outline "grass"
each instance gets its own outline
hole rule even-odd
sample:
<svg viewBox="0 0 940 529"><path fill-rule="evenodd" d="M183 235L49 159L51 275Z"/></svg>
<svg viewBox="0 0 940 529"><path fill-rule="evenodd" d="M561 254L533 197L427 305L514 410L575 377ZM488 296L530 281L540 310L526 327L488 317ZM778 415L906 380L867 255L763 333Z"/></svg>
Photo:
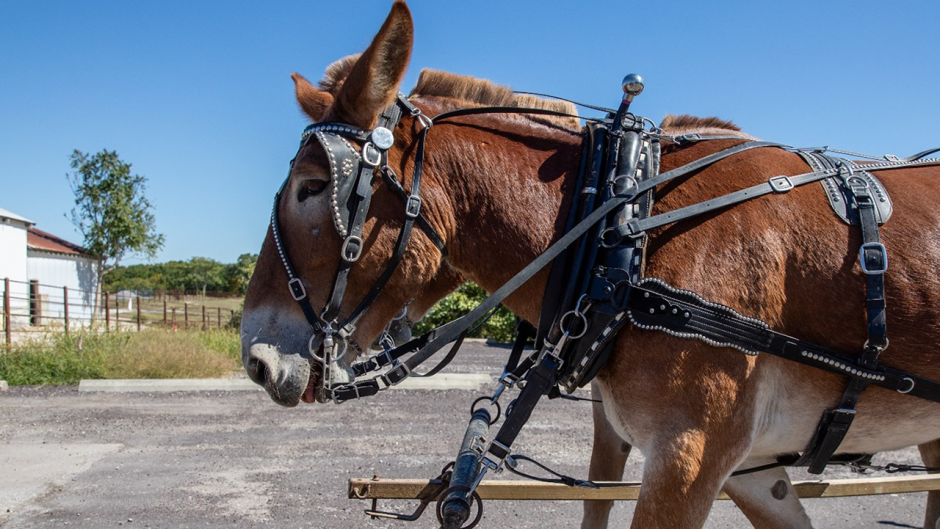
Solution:
<svg viewBox="0 0 940 529"><path fill-rule="evenodd" d="M74 333L70 337L58 332L14 347L9 351L0 353L0 379L5 379L11 385L57 385L76 384L82 379L165 378L211 378L225 376L240 368L240 339L236 330L190 331L171 332L157 328L140 332Z"/></svg>

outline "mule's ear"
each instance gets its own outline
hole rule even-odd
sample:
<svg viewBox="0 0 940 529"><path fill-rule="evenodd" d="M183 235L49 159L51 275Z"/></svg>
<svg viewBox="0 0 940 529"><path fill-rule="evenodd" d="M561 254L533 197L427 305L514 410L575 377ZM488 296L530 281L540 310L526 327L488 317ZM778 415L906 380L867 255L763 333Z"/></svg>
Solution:
<svg viewBox="0 0 940 529"><path fill-rule="evenodd" d="M329 92L320 90L314 87L311 83L298 73L293 73L291 76L295 83L295 90L297 102L305 114L315 122L322 120L327 110L331 105L333 101L333 97Z"/></svg>
<svg viewBox="0 0 940 529"><path fill-rule="evenodd" d="M370 45L352 68L342 87L336 95L327 117L331 121L343 122L365 129L371 129L379 113L394 100L410 59L413 40L413 24L410 12L406 4L401 1L396 1L382 27Z"/></svg>

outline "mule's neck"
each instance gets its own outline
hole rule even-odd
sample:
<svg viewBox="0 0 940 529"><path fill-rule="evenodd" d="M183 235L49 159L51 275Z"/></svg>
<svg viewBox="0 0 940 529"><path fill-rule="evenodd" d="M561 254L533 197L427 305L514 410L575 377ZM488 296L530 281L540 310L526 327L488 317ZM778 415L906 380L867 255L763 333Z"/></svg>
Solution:
<svg viewBox="0 0 940 529"><path fill-rule="evenodd" d="M427 175L436 181L450 202L451 225L448 231L448 263L465 276L492 293L546 249L555 240L561 236L576 179L581 150L581 136L576 132L518 117L482 116L455 120L449 124L436 125L428 140ZM512 311L531 322L537 322L550 265L504 301ZM448 110L435 107L435 111Z"/></svg>

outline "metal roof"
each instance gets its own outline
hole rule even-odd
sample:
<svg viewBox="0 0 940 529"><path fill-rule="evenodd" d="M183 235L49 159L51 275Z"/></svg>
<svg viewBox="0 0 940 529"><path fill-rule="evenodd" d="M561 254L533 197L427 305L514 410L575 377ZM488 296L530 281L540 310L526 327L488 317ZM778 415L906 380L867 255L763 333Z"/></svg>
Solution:
<svg viewBox="0 0 940 529"><path fill-rule="evenodd" d="M32 221L2 208L0 208L0 218L4 218L14 220L25 223L29 225L33 225L36 223Z"/></svg>
<svg viewBox="0 0 940 529"><path fill-rule="evenodd" d="M29 227L27 231L27 245L29 250L38 250L85 257L91 257L86 249L78 245L65 240L47 232L38 229L34 227Z"/></svg>

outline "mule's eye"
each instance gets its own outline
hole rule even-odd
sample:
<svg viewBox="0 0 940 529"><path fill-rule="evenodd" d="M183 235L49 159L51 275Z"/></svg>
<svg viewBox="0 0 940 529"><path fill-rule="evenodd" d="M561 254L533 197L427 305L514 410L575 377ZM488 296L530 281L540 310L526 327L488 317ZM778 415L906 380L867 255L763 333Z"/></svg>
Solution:
<svg viewBox="0 0 940 529"><path fill-rule="evenodd" d="M298 194L298 200L302 201L311 196L317 195L321 193L329 186L327 181L310 179L303 182Z"/></svg>

